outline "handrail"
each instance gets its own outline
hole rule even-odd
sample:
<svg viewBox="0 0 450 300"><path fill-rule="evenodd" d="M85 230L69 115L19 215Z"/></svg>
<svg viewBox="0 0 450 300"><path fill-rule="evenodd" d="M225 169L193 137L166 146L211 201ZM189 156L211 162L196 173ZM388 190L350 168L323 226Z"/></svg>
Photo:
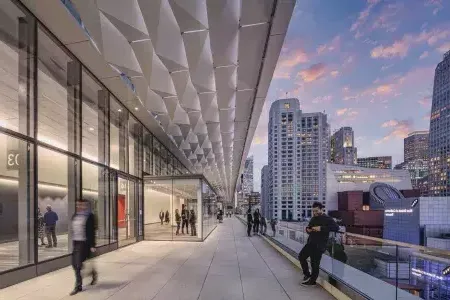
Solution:
<svg viewBox="0 0 450 300"><path fill-rule="evenodd" d="M389 244L407 248L412 248L420 251L425 253L430 253L437 254L450 258L450 251L441 249L412 244L391 240L374 237L353 233L341 231L338 231L334 233L344 234L344 235L357 238L369 240L381 243L387 243ZM278 226L284 228L291 230L304 232L301 230L280 225Z"/></svg>

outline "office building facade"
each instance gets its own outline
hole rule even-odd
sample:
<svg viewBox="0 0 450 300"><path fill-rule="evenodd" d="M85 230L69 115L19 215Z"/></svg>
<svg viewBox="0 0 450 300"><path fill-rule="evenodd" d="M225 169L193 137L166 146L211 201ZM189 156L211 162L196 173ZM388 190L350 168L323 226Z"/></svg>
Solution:
<svg viewBox="0 0 450 300"><path fill-rule="evenodd" d="M429 144L429 174L428 178L429 194L433 196L450 196L450 177L449 179L450 167L448 161L450 158L450 127L447 120L450 112L447 108L450 104L450 50L444 56L442 61L436 66L433 89L432 105L430 121Z"/></svg>
<svg viewBox="0 0 450 300"><path fill-rule="evenodd" d="M261 214L267 218L268 208L269 186L269 167L270 166L266 165L262 168L261 173Z"/></svg>
<svg viewBox="0 0 450 300"><path fill-rule="evenodd" d="M354 142L354 133L352 127L342 127L332 135L331 140L331 162L336 164L349 165L357 165L357 149Z"/></svg>
<svg viewBox="0 0 450 300"><path fill-rule="evenodd" d="M318 201L326 204L326 167L330 154L330 137L329 126L327 122L327 115L323 113L303 113L300 109L299 99L292 98L276 100L271 106L269 118L269 142L268 146L269 160L269 216L277 219L296 220L311 216L311 207L313 202Z"/></svg>
<svg viewBox="0 0 450 300"><path fill-rule="evenodd" d="M254 13L246 1L230 1L220 7L201 1L195 1L203 15L191 15L173 1L132 1L126 6L123 1L73 1L65 0L25 1L5 0L0 2L0 56L3 71L0 83L0 275L0 288L43 274L70 264L72 247L70 224L77 199L84 198L90 201L98 220L98 255L144 239L174 240L173 222L175 211L183 206L194 211L198 230L196 236L183 236L183 240L203 240L215 227L216 203L230 201L254 132L243 124L255 126L260 114L252 108L262 106L282 44L268 49L273 31L269 30L274 19L289 20L294 4L284 2L282 10L275 2L272 8L276 15L257 9L261 13L256 18L266 20L253 26ZM57 243L51 248L41 247L44 229L42 219L48 204L59 217L56 227ZM154 226L162 210L171 220L163 226ZM277 41L282 41L288 22L277 25ZM250 13L237 16L224 15L223 11L241 12L235 6L241 7ZM235 31L220 31L232 22ZM240 50L228 52L228 45Z"/></svg>
<svg viewBox="0 0 450 300"><path fill-rule="evenodd" d="M429 131L416 131L409 134L404 140L404 161L409 162L418 160L422 160L427 161L428 157Z"/></svg>
<svg viewBox="0 0 450 300"><path fill-rule="evenodd" d="M248 197L254 190L253 173L254 172L253 163L254 161L253 156L246 158L245 162L243 176L243 183L242 187L243 195L244 197Z"/></svg>
<svg viewBox="0 0 450 300"><path fill-rule="evenodd" d="M373 157L357 158L357 165L364 168L388 169L392 169L392 157L390 156L376 156L378 157Z"/></svg>

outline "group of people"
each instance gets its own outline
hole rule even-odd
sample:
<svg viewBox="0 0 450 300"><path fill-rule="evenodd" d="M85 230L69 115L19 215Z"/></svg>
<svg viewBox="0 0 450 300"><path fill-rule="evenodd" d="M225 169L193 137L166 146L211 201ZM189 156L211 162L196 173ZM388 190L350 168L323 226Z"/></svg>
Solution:
<svg viewBox="0 0 450 300"><path fill-rule="evenodd" d="M164 213L162 209L160 213L159 212L159 216L161 223L162 226L164 223L169 224L170 220L170 215L168 210Z"/></svg>
<svg viewBox="0 0 450 300"><path fill-rule="evenodd" d="M252 215L251 210L250 208L247 213L247 232L248 236L251 236L251 232L253 227L253 234L266 234L267 228L266 218L260 214L260 213L259 209L256 209Z"/></svg>
<svg viewBox="0 0 450 300"><path fill-rule="evenodd" d="M48 248L57 247L56 224L59 219L57 213L53 211L51 205L47 205L46 212L43 216L38 207L38 235L41 242L41 246L45 246ZM47 238L48 244L45 244L44 238L45 234Z"/></svg>
<svg viewBox="0 0 450 300"><path fill-rule="evenodd" d="M175 210L175 219L177 226L176 236L177 235L179 235L180 228L181 226L181 234L184 234L184 230L186 227L186 234L189 234L189 224L191 227L191 236L195 236L197 235L196 228L196 215L194 209L190 210L186 208L185 204L182 204L182 206L181 215L178 209Z"/></svg>

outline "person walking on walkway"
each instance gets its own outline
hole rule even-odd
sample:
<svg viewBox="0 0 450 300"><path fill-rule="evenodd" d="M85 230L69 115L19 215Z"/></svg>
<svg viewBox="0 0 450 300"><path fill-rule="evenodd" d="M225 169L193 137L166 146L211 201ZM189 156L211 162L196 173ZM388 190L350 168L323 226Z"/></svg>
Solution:
<svg viewBox="0 0 450 300"><path fill-rule="evenodd" d="M191 209L189 216L190 215L191 234L191 236L195 236L197 235L196 228L196 215L194 211L194 209Z"/></svg>
<svg viewBox="0 0 450 300"><path fill-rule="evenodd" d="M260 217L259 209L256 209L254 212L253 216L253 220L254 224L253 227L253 232L254 234L258 234L259 233L259 229Z"/></svg>
<svg viewBox="0 0 450 300"><path fill-rule="evenodd" d="M184 229L186 226L186 234L189 234L189 215L189 210L185 208L185 204L182 204L182 210L181 214L182 222L182 234L184 234Z"/></svg>
<svg viewBox="0 0 450 300"><path fill-rule="evenodd" d="M251 237L251 233L253 222L253 218L252 213L250 207L247 212L247 231L248 237Z"/></svg>
<svg viewBox="0 0 450 300"><path fill-rule="evenodd" d="M314 202L312 206L313 215L306 229L306 231L309 235L307 242L300 252L298 256L303 272L304 276L302 284L308 286L314 286L319 275L320 263L323 254L326 250L330 232L337 232L339 228L334 219L323 213L323 205L319 202ZM307 261L307 260L309 257L311 261L311 273Z"/></svg>
<svg viewBox="0 0 450 300"><path fill-rule="evenodd" d="M56 226L56 224L58 220L59 219L57 214L52 209L51 205L47 205L46 210L47 208L47 211L44 215L44 219L45 227L48 243L49 244L45 247L48 248L57 247Z"/></svg>
<svg viewBox="0 0 450 300"><path fill-rule="evenodd" d="M91 257L96 250L95 232L96 228L96 223L95 216L89 208L88 201L81 199L76 202L76 212L72 218L72 239L73 243L72 266L75 272L76 281L74 290L69 295L74 295L82 291L82 279L81 270L83 269L83 265L86 260ZM90 274L92 277L91 285L95 285L97 281L97 272L94 265L92 263Z"/></svg>
<svg viewBox="0 0 450 300"><path fill-rule="evenodd" d="M263 215L261 215L260 220L260 233L263 235L265 235L267 230L267 226L266 219Z"/></svg>
<svg viewBox="0 0 450 300"><path fill-rule="evenodd" d="M180 228L181 218L180 213L179 215L179 211L177 208L175 211L175 219L177 226L176 236L177 235L179 235Z"/></svg>
<svg viewBox="0 0 450 300"><path fill-rule="evenodd" d="M272 218L270 222L271 228L273 233L272 234L273 237L275 237L276 233L276 228L277 220L274 218Z"/></svg>

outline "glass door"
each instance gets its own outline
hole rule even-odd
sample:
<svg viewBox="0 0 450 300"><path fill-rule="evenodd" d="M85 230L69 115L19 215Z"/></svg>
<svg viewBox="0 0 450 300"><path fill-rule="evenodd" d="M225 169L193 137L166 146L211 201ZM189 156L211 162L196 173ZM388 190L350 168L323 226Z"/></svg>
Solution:
<svg viewBox="0 0 450 300"><path fill-rule="evenodd" d="M135 182L119 176L118 179L117 209L117 219L118 237L119 247L127 245L136 241L136 194L136 186L137 186Z"/></svg>

